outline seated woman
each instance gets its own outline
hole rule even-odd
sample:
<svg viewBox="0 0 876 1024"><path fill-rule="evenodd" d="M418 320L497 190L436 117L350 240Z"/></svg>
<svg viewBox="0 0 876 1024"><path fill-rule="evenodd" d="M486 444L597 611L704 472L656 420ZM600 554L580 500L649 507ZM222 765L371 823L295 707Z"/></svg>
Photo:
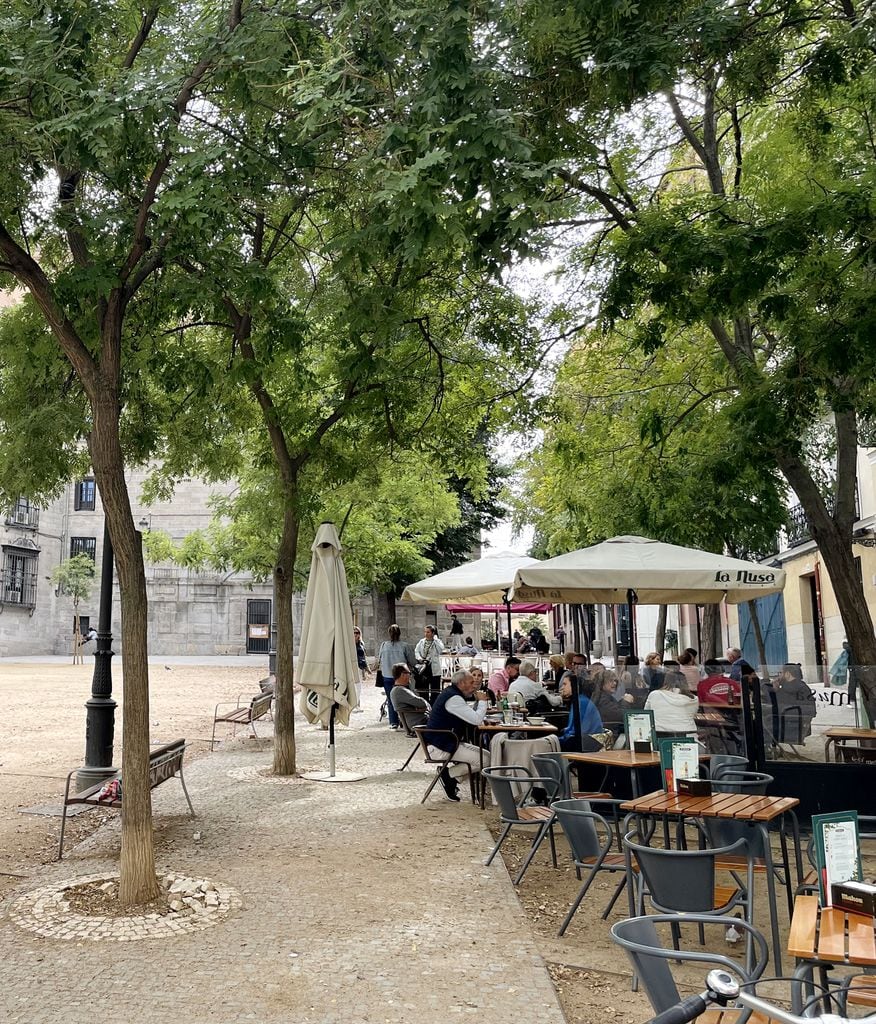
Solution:
<svg viewBox="0 0 876 1024"><path fill-rule="evenodd" d="M607 672L602 674L600 681L595 685L592 700L604 726L611 729L616 737L623 729L623 719L624 703L618 699L618 679L613 673Z"/></svg>
<svg viewBox="0 0 876 1024"><path fill-rule="evenodd" d="M592 734L603 732L603 723L600 715L591 699L593 692L592 684L579 680L579 688L578 701L580 712L583 749L588 750L598 749L600 745L595 741L589 739ZM573 709L570 708L568 721L564 730L559 737L561 750L576 750L574 718ZM562 678L560 684L560 692L564 701L571 701L573 673L567 672Z"/></svg>
<svg viewBox="0 0 876 1024"><path fill-rule="evenodd" d="M811 733L811 723L816 713L815 695L803 679L800 664L788 663L783 668L776 681L775 691L780 721L779 740L794 743L802 743Z"/></svg>
<svg viewBox="0 0 876 1024"><path fill-rule="evenodd" d="M640 673L639 659L634 656L629 656L626 661L626 665L620 680L618 691L621 695L625 710L639 710L643 708L650 691L647 682Z"/></svg>
<svg viewBox="0 0 876 1024"><path fill-rule="evenodd" d="M698 709L697 697L691 693L685 676L680 672L670 671L665 672L661 687L652 691L645 702L645 708L653 711L655 729L656 733L685 734L696 737L697 733L696 717Z"/></svg>

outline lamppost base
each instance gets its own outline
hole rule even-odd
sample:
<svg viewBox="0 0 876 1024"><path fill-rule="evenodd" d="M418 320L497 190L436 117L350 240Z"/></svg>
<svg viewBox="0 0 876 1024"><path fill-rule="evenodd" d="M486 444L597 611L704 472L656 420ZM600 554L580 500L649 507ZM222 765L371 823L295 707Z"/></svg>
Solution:
<svg viewBox="0 0 876 1024"><path fill-rule="evenodd" d="M76 778L76 790L80 792L99 784L117 775L120 770L116 767L110 766L106 767L92 766L84 766L77 771Z"/></svg>

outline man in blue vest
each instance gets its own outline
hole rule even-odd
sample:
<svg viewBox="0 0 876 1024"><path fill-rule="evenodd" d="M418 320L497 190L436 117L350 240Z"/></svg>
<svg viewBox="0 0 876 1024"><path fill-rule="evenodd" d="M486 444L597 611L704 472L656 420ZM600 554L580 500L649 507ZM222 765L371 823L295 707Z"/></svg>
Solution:
<svg viewBox="0 0 876 1024"><path fill-rule="evenodd" d="M428 746L430 756L437 758L452 757L454 761L469 765L473 773L479 771L481 764L481 752L478 746L465 741L468 726L477 726L483 722L489 706L489 693L485 690L476 690L475 678L470 671L461 668L452 676L450 685L440 692L434 703L427 722L429 729L448 730L454 736L430 734ZM441 771L441 781L448 799L455 802L459 801L457 778L465 774L464 764L455 764ZM488 751L483 751L483 766L488 767L490 762ZM474 706L467 701L474 696L477 702Z"/></svg>

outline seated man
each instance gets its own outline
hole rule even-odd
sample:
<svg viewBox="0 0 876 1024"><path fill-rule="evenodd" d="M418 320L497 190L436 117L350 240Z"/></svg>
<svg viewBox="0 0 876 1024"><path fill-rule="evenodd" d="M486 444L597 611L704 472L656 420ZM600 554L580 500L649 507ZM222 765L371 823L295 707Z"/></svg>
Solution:
<svg viewBox="0 0 876 1024"><path fill-rule="evenodd" d="M580 711L582 747L586 752L599 749L600 743L591 739L591 735L603 732L604 728L601 716L590 698L593 692L593 684L586 681L578 680L579 689L578 700ZM561 750L577 750L574 723L574 709L570 707L569 716L566 727L559 737ZM572 673L566 672L560 682L560 691L564 700L572 701Z"/></svg>
<svg viewBox="0 0 876 1024"><path fill-rule="evenodd" d="M427 724L430 729L450 730L459 740L458 746L450 736L438 735L427 735L430 756L438 758L452 754L453 760L468 764L473 772L479 771L481 763L481 752L478 746L464 741L467 725L480 725L483 721L489 706L489 695L483 690L476 691L475 679L470 671L462 669L453 674L450 685L439 694L429 715ZM441 781L448 799L459 802L457 778L465 774L463 765L454 765L441 771ZM488 751L483 751L483 766L488 767L490 762ZM477 699L477 707L472 707L467 701L473 696Z"/></svg>
<svg viewBox="0 0 876 1024"><path fill-rule="evenodd" d="M407 725L409 729L426 723L431 706L426 700L410 689L411 675L410 667L404 663L396 663L392 668L393 687L390 692L390 700L397 713L404 712Z"/></svg>
<svg viewBox="0 0 876 1024"><path fill-rule="evenodd" d="M740 703L741 683L725 674L725 667L729 668L728 664L715 660L706 660L705 665L706 676L697 685L697 695L700 704L723 704L732 702Z"/></svg>
<svg viewBox="0 0 876 1024"><path fill-rule="evenodd" d="M467 636L464 643L458 648L458 653L463 656L475 656L479 653L477 648L473 643L473 639L471 636Z"/></svg>
<svg viewBox="0 0 876 1024"><path fill-rule="evenodd" d="M510 684L518 677L521 659L512 656L506 658L503 670L498 670L491 675L488 683L488 687L496 697L501 698L508 692Z"/></svg>
<svg viewBox="0 0 876 1024"><path fill-rule="evenodd" d="M533 713L542 714L562 705L562 698L559 692L547 690L537 679L537 668L535 664L525 660L519 667L520 674L510 685L508 691L509 702L514 703L515 699L525 706L529 700L537 701L544 706Z"/></svg>

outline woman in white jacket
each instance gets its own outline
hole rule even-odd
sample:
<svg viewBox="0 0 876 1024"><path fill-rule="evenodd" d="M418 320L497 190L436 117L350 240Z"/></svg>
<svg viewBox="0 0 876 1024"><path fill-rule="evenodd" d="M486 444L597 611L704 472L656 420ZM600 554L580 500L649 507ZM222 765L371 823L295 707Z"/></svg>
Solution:
<svg viewBox="0 0 876 1024"><path fill-rule="evenodd" d="M645 708L653 711L654 715L655 729L657 733L675 733L686 734L697 737L696 715L698 710L698 701L695 695L691 694L687 681L682 673L669 671L665 675L661 687L650 693L645 703Z"/></svg>

